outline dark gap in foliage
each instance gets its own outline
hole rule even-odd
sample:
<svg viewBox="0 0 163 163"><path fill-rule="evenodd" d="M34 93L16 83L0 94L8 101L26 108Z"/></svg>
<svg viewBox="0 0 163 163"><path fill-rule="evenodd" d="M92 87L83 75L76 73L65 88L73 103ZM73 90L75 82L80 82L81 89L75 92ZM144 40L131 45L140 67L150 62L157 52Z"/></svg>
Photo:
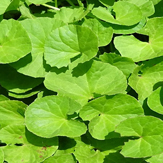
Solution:
<svg viewBox="0 0 163 163"><path fill-rule="evenodd" d="M5 14L4 12L3 19L8 19L6 20L11 19L16 19L14 20L20 19L18 18L22 15L21 14L19 11L15 10L10 10L12 11L7 11Z"/></svg>
<svg viewBox="0 0 163 163"><path fill-rule="evenodd" d="M23 146L23 144L21 143L17 143L14 145L19 146Z"/></svg>
<svg viewBox="0 0 163 163"><path fill-rule="evenodd" d="M36 95L34 95L28 98L19 99L21 101L28 105L32 103L37 97L37 93ZM17 100L18 100L18 99L14 99ZM11 99L11 98L10 97L10 99Z"/></svg>
<svg viewBox="0 0 163 163"><path fill-rule="evenodd" d="M43 12L47 12L47 10L48 8L41 5L37 5L31 4L29 7L30 10L32 14L38 13L41 14Z"/></svg>
<svg viewBox="0 0 163 163"><path fill-rule="evenodd" d="M137 99L138 99L138 95L134 89L131 88L133 87L128 86L127 90L128 88L127 93L127 94L132 96L136 98Z"/></svg>
<svg viewBox="0 0 163 163"><path fill-rule="evenodd" d="M135 33L133 35L139 40L143 42L149 42L149 36Z"/></svg>
<svg viewBox="0 0 163 163"><path fill-rule="evenodd" d="M157 89L158 88L163 86L163 81L159 82L157 82L153 87L153 91Z"/></svg>
<svg viewBox="0 0 163 163"><path fill-rule="evenodd" d="M162 17L163 15L163 11L162 13L163 9L163 1L161 0L159 3L154 6L155 8L155 13L148 18L152 18L157 17Z"/></svg>
<svg viewBox="0 0 163 163"><path fill-rule="evenodd" d="M5 143L0 143L1 148L2 147L8 145Z"/></svg>
<svg viewBox="0 0 163 163"><path fill-rule="evenodd" d="M57 149L62 150L64 150L69 149L73 147L75 147L76 143L76 141L74 139L66 137L59 137L59 148Z"/></svg>
<svg viewBox="0 0 163 163"><path fill-rule="evenodd" d="M147 99L145 99L143 103L144 114L148 116L153 116L157 118L161 118L159 119L163 120L163 115L158 113L154 111L149 108L147 103Z"/></svg>
<svg viewBox="0 0 163 163"><path fill-rule="evenodd" d="M76 112L74 114L68 115L67 114L67 118L68 120L75 119L79 116L78 115Z"/></svg>
<svg viewBox="0 0 163 163"><path fill-rule="evenodd" d="M112 8L111 13L114 18L115 20L116 18L116 14Z"/></svg>

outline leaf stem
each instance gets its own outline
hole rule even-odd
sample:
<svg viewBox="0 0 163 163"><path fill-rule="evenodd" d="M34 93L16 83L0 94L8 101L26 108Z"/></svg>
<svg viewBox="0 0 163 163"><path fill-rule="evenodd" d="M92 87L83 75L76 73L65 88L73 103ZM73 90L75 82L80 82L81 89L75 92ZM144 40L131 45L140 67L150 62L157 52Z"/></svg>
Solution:
<svg viewBox="0 0 163 163"><path fill-rule="evenodd" d="M77 0L80 7L84 7L83 3L79 0Z"/></svg>
<svg viewBox="0 0 163 163"><path fill-rule="evenodd" d="M55 7L58 8L58 4L57 0L55 0Z"/></svg>
<svg viewBox="0 0 163 163"><path fill-rule="evenodd" d="M75 7L74 3L70 0L66 0L71 6Z"/></svg>
<svg viewBox="0 0 163 163"><path fill-rule="evenodd" d="M40 4L43 6L56 10L61 10L59 8L46 4Z"/></svg>

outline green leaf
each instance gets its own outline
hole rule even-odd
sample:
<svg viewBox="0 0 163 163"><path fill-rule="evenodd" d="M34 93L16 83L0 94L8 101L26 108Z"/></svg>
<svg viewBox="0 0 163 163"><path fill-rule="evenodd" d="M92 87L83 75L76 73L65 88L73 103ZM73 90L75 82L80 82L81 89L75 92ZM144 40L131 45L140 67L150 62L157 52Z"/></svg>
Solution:
<svg viewBox="0 0 163 163"><path fill-rule="evenodd" d="M163 153L156 155L146 159L149 163L157 163L155 162L159 163L162 163L163 157Z"/></svg>
<svg viewBox="0 0 163 163"><path fill-rule="evenodd" d="M163 100L162 102L163 98L162 96L163 94L163 87L160 87L154 91L148 98L148 105L150 108L151 109L156 112L160 114L163 114Z"/></svg>
<svg viewBox="0 0 163 163"><path fill-rule="evenodd" d="M118 151L122 149L123 144L124 146L124 142L125 142L129 139L127 138L122 137L118 138L114 138L102 140L98 140L94 138L88 133L86 133L86 134L82 136L82 140L93 147L94 149L98 149L100 151L105 155L108 155L109 153L113 153Z"/></svg>
<svg viewBox="0 0 163 163"><path fill-rule="evenodd" d="M63 7L59 10L61 11L57 11L54 17L57 19L61 20L65 23L68 24L66 23L71 23L76 22L82 19L83 17L84 15L85 17L84 12L85 12L83 7L73 8Z"/></svg>
<svg viewBox="0 0 163 163"><path fill-rule="evenodd" d="M103 95L106 94L111 95L119 93L124 93L124 92L126 88L126 78L122 72L117 68L113 66L108 63L104 63L97 61L90 61L83 64L78 64L80 65L72 70L68 70L64 73L62 73L62 70L53 69L52 71L48 73L45 79L44 83L47 89L55 91L61 94L65 95L74 99L83 105L87 103L88 100L93 98L95 94L99 94Z"/></svg>
<svg viewBox="0 0 163 163"><path fill-rule="evenodd" d="M8 11L17 10L19 6L20 2L20 0L12 0L6 11Z"/></svg>
<svg viewBox="0 0 163 163"><path fill-rule="evenodd" d="M113 30L108 24L108 23L100 21L99 21L96 19L86 19L82 25L83 27L87 27L91 29L96 35L98 39L98 46L105 46L109 44L111 42L113 34Z"/></svg>
<svg viewBox="0 0 163 163"><path fill-rule="evenodd" d="M146 20L144 17L140 22L136 24L131 26L127 26L114 24L109 23L110 26L112 27L115 34L130 34L135 33L141 30L144 26L146 22Z"/></svg>
<svg viewBox="0 0 163 163"><path fill-rule="evenodd" d="M162 46L163 40L163 30L162 32L163 24L163 18L153 18L148 21L146 26L145 29L146 34L149 35L149 42L143 42L137 39L133 36L132 35L128 36L119 36L115 38L114 42L115 46L121 54L124 57L128 57L132 59L136 62L145 60L150 59L161 56L163 55L163 50Z"/></svg>
<svg viewBox="0 0 163 163"><path fill-rule="evenodd" d="M81 54L80 58L82 59L82 62L88 61L96 55L98 50L98 41L97 37L93 32L93 31L86 27L77 26L73 25L69 25L67 26L61 27L54 30L52 32L48 38L45 44L45 58L46 62L52 66L52 67L55 66L59 68L70 64L70 59L71 59Z"/></svg>
<svg viewBox="0 0 163 163"><path fill-rule="evenodd" d="M129 25L127 26L133 25L139 22L142 18L142 14L140 9L135 5L128 2L120 1L116 2L115 1L113 8L113 9L116 14L116 20L122 25Z"/></svg>
<svg viewBox="0 0 163 163"><path fill-rule="evenodd" d="M0 147L0 163L3 163L4 161L4 153L2 149Z"/></svg>
<svg viewBox="0 0 163 163"><path fill-rule="evenodd" d="M144 159L138 159L140 158L136 159L138 158L127 158L122 155L118 152L114 152L116 153L111 153L105 157L105 159L104 163L146 163L146 162L142 160Z"/></svg>
<svg viewBox="0 0 163 163"><path fill-rule="evenodd" d="M41 99L36 99L33 103L29 105L25 114L26 120L26 125L29 130L39 136L48 138L56 136L57 136L78 137L86 132L86 126L81 122L77 120L71 119L71 115L75 113L75 111L80 110L81 106L79 104L72 100L66 97L54 96L48 96Z"/></svg>
<svg viewBox="0 0 163 163"><path fill-rule="evenodd" d="M10 100L6 100L4 101L0 101L0 118L1 116L0 123L0 128L2 128L9 125L14 124L23 124L24 122L24 116L25 108L27 107L23 102L19 101Z"/></svg>
<svg viewBox="0 0 163 163"><path fill-rule="evenodd" d="M43 161L54 154L58 147L58 141L57 137L49 139L42 138L35 135L31 133L26 129L24 125L10 125L6 127L5 127L1 130L0 131L0 139L8 145L3 148L4 152L4 156L6 161L14 163L21 162L27 163L32 162L30 163L36 162L34 163L39 163Z"/></svg>
<svg viewBox="0 0 163 163"><path fill-rule="evenodd" d="M152 1L150 0L122 0L133 4L134 4L138 7L139 7L143 15L143 16L148 17L154 14L155 13L155 9Z"/></svg>
<svg viewBox="0 0 163 163"><path fill-rule="evenodd" d="M1 16L4 12L5 14L6 9L7 9L11 2L11 0L3 0L5 1L1 1L0 10L0 14Z"/></svg>
<svg viewBox="0 0 163 163"><path fill-rule="evenodd" d="M21 5L19 8L19 9L21 13L21 19L27 18L34 19L35 17L33 14L32 15L29 9L29 8L24 5Z"/></svg>
<svg viewBox="0 0 163 163"><path fill-rule="evenodd" d="M135 63L130 59L125 57L122 57L116 54L112 53L104 53L103 55L99 55L101 56L99 57L101 61L108 63L109 63L115 66L123 72L126 76L127 77L129 77L130 74L133 73L133 72L136 67Z"/></svg>
<svg viewBox="0 0 163 163"><path fill-rule="evenodd" d="M102 153L98 150L95 151L92 146L88 145L81 141L77 140L77 144L75 150L75 152L73 153L78 161L78 162L83 163L103 163L104 157L105 157L103 153Z"/></svg>
<svg viewBox="0 0 163 163"><path fill-rule="evenodd" d="M6 96L2 95L0 95L0 102L3 101L9 100Z"/></svg>
<svg viewBox="0 0 163 163"><path fill-rule="evenodd" d="M36 19L26 19L23 21L21 23L27 32L31 40L32 46L32 52L25 57L21 59L15 63L11 64L12 68L13 67L19 72L26 75L34 77L44 77L46 73L46 69L50 68L49 67L45 62L44 58L43 57L45 40L46 40L48 36L51 32L53 30L64 25L66 25L60 20L49 18L38 18Z"/></svg>
<svg viewBox="0 0 163 163"><path fill-rule="evenodd" d="M136 99L128 95L122 94L117 94L119 95L111 96L104 96L91 101L82 108L80 112L80 116L84 121L89 120L89 131L90 133L94 138L102 140L110 137L115 128L119 123L127 118L138 116L143 114L143 110L141 106Z"/></svg>
<svg viewBox="0 0 163 163"><path fill-rule="evenodd" d="M97 18L110 23L115 24L119 24L119 22L114 19L113 15L112 15L110 10L104 7L98 6L100 7L93 8L92 13L93 15L97 17Z"/></svg>
<svg viewBox="0 0 163 163"><path fill-rule="evenodd" d="M71 154L64 154L62 155L55 155L45 160L43 163L76 163L76 162Z"/></svg>
<svg viewBox="0 0 163 163"><path fill-rule="evenodd" d="M92 14L98 18L107 22L114 24L124 25L129 26L136 24L141 21L142 17L142 14L140 9L135 5L131 3L122 1L117 1L119 2L115 2L113 6L113 10L115 13L115 20L111 12L107 9L103 7L94 8L92 11Z"/></svg>
<svg viewBox="0 0 163 163"><path fill-rule="evenodd" d="M35 78L29 77L19 73L13 68L8 65L0 65L0 83L2 86L3 87L9 91L15 93L24 93L32 89L42 83L43 79L39 78Z"/></svg>
<svg viewBox="0 0 163 163"><path fill-rule="evenodd" d="M0 25L0 32L1 30L0 37L0 54L1 52L0 61L2 63L9 63L14 62L18 60L28 54L31 50L31 43L26 31L24 29L19 22L12 19L8 20L3 20Z"/></svg>
<svg viewBox="0 0 163 163"><path fill-rule="evenodd" d="M154 5L158 4L161 0L150 0L152 1Z"/></svg>
<svg viewBox="0 0 163 163"><path fill-rule="evenodd" d="M163 80L163 62L161 62L163 57L158 57L160 58L156 58L149 61L145 62L145 64L136 68L133 73L129 79L129 84L138 94L139 100L144 100L146 98L153 92L154 88L157 88L157 83L162 82Z"/></svg>
<svg viewBox="0 0 163 163"><path fill-rule="evenodd" d="M157 118L150 116L144 116L140 117L130 118L126 120L125 120L118 125L115 131L120 133L122 137L123 136L131 136L137 138L129 141L125 143L121 152L121 154L125 157L132 157L137 158L153 156L154 155L159 154L162 152L163 152L163 121Z"/></svg>
<svg viewBox="0 0 163 163"><path fill-rule="evenodd" d="M31 91L23 93L18 93L8 92L8 94L11 98L12 97L19 99L28 98L40 92L40 90L31 90Z"/></svg>

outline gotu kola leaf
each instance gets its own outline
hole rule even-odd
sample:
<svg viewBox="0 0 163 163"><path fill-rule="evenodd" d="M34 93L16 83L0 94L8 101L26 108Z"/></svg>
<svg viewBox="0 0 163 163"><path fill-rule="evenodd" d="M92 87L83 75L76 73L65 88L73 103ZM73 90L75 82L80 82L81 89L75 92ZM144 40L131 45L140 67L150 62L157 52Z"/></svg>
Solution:
<svg viewBox="0 0 163 163"><path fill-rule="evenodd" d="M91 59L91 61L83 63L84 64L79 64L76 68L68 70L67 71L63 73L62 69L59 70L55 68L50 72L46 75L44 83L47 89L49 89L57 92L60 94L68 96L75 100L77 100L82 105L86 104L88 100L94 98L95 94L99 94L103 95L106 94L111 95L119 93L124 93L126 88L126 78L124 74L117 68L113 66L108 63L103 63L99 61L92 61Z"/></svg>
<svg viewBox="0 0 163 163"><path fill-rule="evenodd" d="M148 17L154 14L155 10L154 6L151 0L124 0L122 1L127 1L127 2L135 4L138 8L139 7L143 15L143 16Z"/></svg>
<svg viewBox="0 0 163 163"><path fill-rule="evenodd" d="M115 2L112 8L115 13L115 19L110 10L103 7L94 8L92 11L93 15L94 15L98 18L107 22L114 24L129 26L139 23L142 18L142 13L140 9L135 5L131 3L122 1L117 1L119 2Z"/></svg>
<svg viewBox="0 0 163 163"><path fill-rule="evenodd" d="M23 124L24 122L24 116L25 108L28 107L24 103L20 101L10 100L4 100L6 101L1 101L0 104L0 128L2 128L9 125L14 124Z"/></svg>
<svg viewBox="0 0 163 163"><path fill-rule="evenodd" d="M43 163L76 163L76 162L71 154L67 154L57 155L55 153L55 155L45 160Z"/></svg>
<svg viewBox="0 0 163 163"><path fill-rule="evenodd" d="M156 112L160 114L163 114L163 87L160 87L154 91L148 98L148 102L147 100L148 105L150 108L151 109Z"/></svg>
<svg viewBox="0 0 163 163"><path fill-rule="evenodd" d="M97 36L98 40L98 46L105 46L111 42L113 34L113 30L108 24L108 23L100 21L96 19L86 19L82 25L83 27L87 27L91 29Z"/></svg>
<svg viewBox="0 0 163 163"><path fill-rule="evenodd" d="M31 43L29 37L27 33L24 29L19 22L12 19L8 20L3 20L0 25L0 32L1 30L0 37L0 62L3 63L9 63L14 62L18 60L28 54L31 50Z"/></svg>
<svg viewBox="0 0 163 163"><path fill-rule="evenodd" d="M10 125L5 127L1 130L0 131L0 138L2 141L3 142L7 144L7 146L3 147L5 160L9 162L16 163L20 162L29 163L39 163L43 161L54 154L58 147L58 138L56 137L49 139L39 137L31 133L26 129L24 125L19 125Z"/></svg>
<svg viewBox="0 0 163 163"><path fill-rule="evenodd" d="M5 14L6 9L7 9L11 2L11 0L3 0L5 1L1 1L0 10L0 14L1 16L4 12Z"/></svg>
<svg viewBox="0 0 163 163"><path fill-rule="evenodd" d="M153 155L160 154L162 151L163 153L163 121L155 117L149 116L139 116L141 117L130 118L123 121L117 126L115 131L120 133L122 137L123 136L129 136L137 138L138 139L130 140L127 142L125 144L122 149L121 154L126 157L132 157L137 158L153 156Z"/></svg>
<svg viewBox="0 0 163 163"><path fill-rule="evenodd" d="M129 79L129 84L138 94L138 99L142 101L150 95L153 91L155 89L159 86L159 82L162 82L163 80L163 63L162 61L163 57L159 57L145 62L144 65L138 66L134 71Z"/></svg>
<svg viewBox="0 0 163 163"><path fill-rule="evenodd" d="M75 152L73 153L78 161L78 162L83 163L102 163L104 159L105 155L97 149L98 150L94 150L94 147L88 144L87 144L80 140L80 138L78 139L77 137L76 141Z"/></svg>
<svg viewBox="0 0 163 163"><path fill-rule="evenodd" d="M115 130L115 128L119 123L127 118L132 117L138 116L143 114L143 110L141 106L137 100L132 97L128 95L122 94L117 94L119 95L111 96L104 96L91 101L82 108L80 112L80 117L84 120L89 120L89 131L92 136L97 139L103 139L110 138L110 134Z"/></svg>
<svg viewBox="0 0 163 163"><path fill-rule="evenodd" d="M24 93L28 91L33 89L35 87L42 83L43 79L39 78L34 78L27 76L24 75L19 73L13 68L11 67L7 64L3 65L1 63L0 68L0 82L1 86L8 90L9 91L15 93Z"/></svg>
<svg viewBox="0 0 163 163"><path fill-rule="evenodd" d="M149 42L143 42L139 40L132 35L128 36L119 36L115 38L114 42L115 46L119 52L120 52L123 57L128 57L132 59L132 60L136 62L145 60L150 59L161 56L163 55L163 50L162 46L163 40L163 29L162 31L163 25L163 18L152 18L154 19L149 19L146 25L145 30L145 32L148 36L149 34Z"/></svg>
<svg viewBox="0 0 163 163"><path fill-rule="evenodd" d="M73 25L68 25L56 29L52 31L50 35L47 39L45 43L45 54L44 54L46 62L52 66L52 67L55 66L59 68L70 64L70 59L71 59L79 55L80 55L80 62L84 62L89 60L94 57L97 53L98 49L98 41L97 37L93 32L93 31L86 27L77 26Z"/></svg>
<svg viewBox="0 0 163 163"><path fill-rule="evenodd" d="M66 24L59 20L51 18L38 18L34 19L26 19L23 21L21 21L22 26L24 27L28 34L31 40L32 45L32 49L31 54L29 54L18 61L10 65L13 67L19 72L26 75L34 77L44 77L48 68L49 68L49 65L46 64L44 58L43 59L44 47L45 41L51 32L53 30Z"/></svg>
<svg viewBox="0 0 163 163"><path fill-rule="evenodd" d="M54 17L55 18L61 20L65 23L67 24L68 23L73 23L78 21L84 17L82 16L85 16L84 12L85 12L83 7L70 8L66 7L63 7L59 10L61 11L57 11Z"/></svg>
<svg viewBox="0 0 163 163"><path fill-rule="evenodd" d="M80 110L81 106L76 102L66 97L54 96L48 96L43 98L35 100L32 104L29 105L25 114L25 122L28 129L32 132L39 136L48 138L56 136L57 136L78 137L86 132L86 128L85 124L77 120L71 119L71 115L72 115L76 112L74 111Z"/></svg>

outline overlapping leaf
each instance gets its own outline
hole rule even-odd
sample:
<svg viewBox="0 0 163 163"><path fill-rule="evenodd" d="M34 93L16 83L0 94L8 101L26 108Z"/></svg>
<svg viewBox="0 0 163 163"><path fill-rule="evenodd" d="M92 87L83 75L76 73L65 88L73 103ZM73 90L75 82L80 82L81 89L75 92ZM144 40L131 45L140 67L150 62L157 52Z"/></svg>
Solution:
<svg viewBox="0 0 163 163"><path fill-rule="evenodd" d="M55 155L45 160L43 163L64 163L62 162L67 163L76 163L76 162L71 154L65 154L61 155Z"/></svg>
<svg viewBox="0 0 163 163"><path fill-rule="evenodd" d="M77 141L76 149L75 147L75 152L73 153L78 161L81 163L102 163L104 159L105 155L98 150L95 151L91 145L88 145L81 141L82 140L77 140L76 143Z"/></svg>
<svg viewBox="0 0 163 163"><path fill-rule="evenodd" d="M1 101L0 104L0 128L2 128L9 125L14 124L23 124L24 122L24 116L25 108L27 107L23 102L19 101L9 100L4 100L6 101Z"/></svg>
<svg viewBox="0 0 163 163"><path fill-rule="evenodd" d="M125 120L118 125L116 129L116 132L118 132L122 135L120 136L130 136L136 138L134 141L134 139L127 142L125 144L122 149L121 154L126 157L132 157L136 158L147 157L162 153L163 151L163 131L162 133L163 127L163 121L157 118L150 116L144 116L140 117L130 118Z"/></svg>
<svg viewBox="0 0 163 163"><path fill-rule="evenodd" d="M131 59L124 57L120 57L119 55L112 53L105 53L99 57L101 61L108 63L109 63L115 66L119 69L128 77L129 77L129 75L133 72L136 67L136 65Z"/></svg>
<svg viewBox="0 0 163 163"><path fill-rule="evenodd" d="M59 68L70 64L70 59L71 59L81 54L80 58L82 59L82 62L88 61L96 55L98 50L98 40L96 35L89 28L85 27L77 26L73 25L69 25L67 26L61 27L54 30L52 32L48 38L45 44L45 58L46 62L52 66L52 67L55 66Z"/></svg>
<svg viewBox="0 0 163 163"><path fill-rule="evenodd" d="M149 35L149 42L143 42L139 40L133 36L119 36L115 38L114 42L116 47L123 57L128 57L132 59L136 62L153 58L158 57L163 55L163 49L161 45L162 45L163 41L163 34L162 30L163 26L163 18L153 18L148 21L147 24L145 28L146 33Z"/></svg>
<svg viewBox="0 0 163 163"><path fill-rule="evenodd" d="M143 16L148 17L154 14L155 11L153 3L151 0L124 0L122 1L126 1L134 4L139 7L143 15Z"/></svg>
<svg viewBox="0 0 163 163"><path fill-rule="evenodd" d="M71 119L71 115L73 115L76 111L80 110L81 106L79 104L72 100L66 97L52 96L48 96L37 100L30 105L29 105L25 114L26 116L26 125L29 130L39 136L48 138L56 136L57 136L78 137L86 132L86 128L85 124L77 120Z"/></svg>
<svg viewBox="0 0 163 163"><path fill-rule="evenodd" d="M154 91L148 98L148 105L150 108L151 109L158 113L163 114L163 100L162 102L163 98L162 95L163 97L163 87L160 87Z"/></svg>
<svg viewBox="0 0 163 163"><path fill-rule="evenodd" d="M11 2L11 0L5 0L1 2L0 9L0 15L2 15L6 10L10 4Z"/></svg>
<svg viewBox="0 0 163 163"><path fill-rule="evenodd" d="M0 62L3 63L7 63L14 62L27 55L31 50L31 43L26 31L24 29L19 22L12 19L8 20L3 20L0 25L0 32L1 30L0 37Z"/></svg>
<svg viewBox="0 0 163 163"><path fill-rule="evenodd" d="M104 96L91 101L88 104L84 106L80 112L80 117L84 120L88 120L90 121L89 126L89 131L92 136L97 139L103 139L110 138L112 133L115 129L115 126L119 124L119 123L127 118L132 117L138 116L143 114L143 109L142 109L140 104L132 97L124 94L117 94L119 95L111 96Z"/></svg>
<svg viewBox="0 0 163 163"><path fill-rule="evenodd" d="M100 21L99 21L96 19L88 19L86 20L85 20L83 24L82 25L82 26L90 28L96 35L98 39L98 46L105 46L111 42L113 34L113 29L109 26L110 25L104 22Z"/></svg>
<svg viewBox="0 0 163 163"><path fill-rule="evenodd" d="M62 68L61 70L53 69L53 71L49 72L46 77L44 83L48 90L49 89L55 91L59 93L70 97L76 100L82 104L82 105L86 104L88 100L93 98L96 94L104 95L105 94L111 95L119 93L124 93L124 92L126 88L126 78L124 74L118 69L114 66L113 66L108 63L104 63L97 61L90 61L83 64L79 64L79 66L71 70L71 69L63 73Z"/></svg>
<svg viewBox="0 0 163 163"><path fill-rule="evenodd" d="M3 147L5 160L9 162L15 163L19 162L30 163L28 162L34 163L32 162L39 163L43 161L54 154L58 147L58 141L57 137L49 139L42 138L35 135L31 133L26 129L24 125L19 125L21 124L17 125L10 125L0 130L0 138L2 141L3 142L7 144L8 146Z"/></svg>
<svg viewBox="0 0 163 163"><path fill-rule="evenodd" d="M43 80L40 78L35 78L29 77L19 73L13 68L8 65L0 65L0 82L1 86L2 86L9 91L15 93L24 93L32 89L42 83Z"/></svg>
<svg viewBox="0 0 163 163"><path fill-rule="evenodd" d="M142 13L140 9L135 5L131 3L123 1L117 1L119 2L115 2L113 6L113 10L115 13L115 18L116 16L115 20L112 14L110 10L103 7L94 8L92 11L93 15L94 15L98 18L107 22L114 24L124 25L129 26L136 24L142 19Z"/></svg>
<svg viewBox="0 0 163 163"><path fill-rule="evenodd" d="M85 16L84 12L85 12L83 7L72 8L62 7L60 11L57 11L56 15L55 13L55 18L61 20L66 23L71 23L76 22L82 19L83 17L84 16Z"/></svg>
<svg viewBox="0 0 163 163"><path fill-rule="evenodd" d="M66 25L61 21L56 19L48 18L39 18L35 19L27 19L21 22L21 23L27 32L31 40L32 46L32 50L31 54L28 54L28 55L17 62L10 65L13 67L19 72L33 77L44 77L49 67L45 62L44 58L43 57L45 40L46 40L51 31L61 26Z"/></svg>
<svg viewBox="0 0 163 163"><path fill-rule="evenodd" d="M150 95L153 91L153 90L159 86L159 82L162 82L163 80L163 64L162 59L163 57L161 57L148 61L143 65L136 68L131 76L129 80L129 84L138 94L139 98L141 101L143 100Z"/></svg>

